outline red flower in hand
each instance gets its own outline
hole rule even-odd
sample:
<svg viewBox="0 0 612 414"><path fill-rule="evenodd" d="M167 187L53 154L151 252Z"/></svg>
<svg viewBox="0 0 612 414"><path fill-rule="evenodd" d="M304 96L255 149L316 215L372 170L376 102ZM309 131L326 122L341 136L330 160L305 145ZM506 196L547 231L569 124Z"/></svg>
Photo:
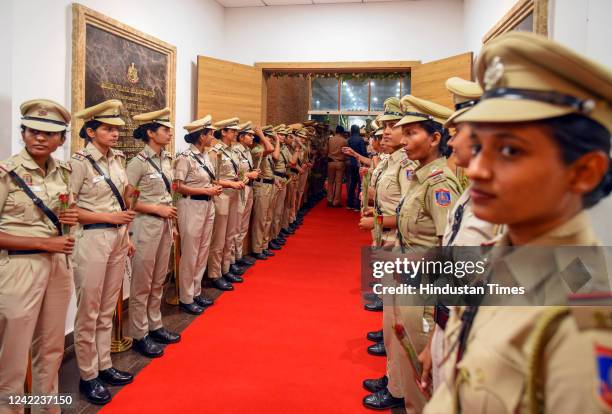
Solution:
<svg viewBox="0 0 612 414"><path fill-rule="evenodd" d="M396 324L393 327L395 331L397 337L401 339L405 337L406 335L405 328L402 326L404 325Z"/></svg>
<svg viewBox="0 0 612 414"><path fill-rule="evenodd" d="M175 180L172 184L172 191L174 192L178 191L178 184Z"/></svg>
<svg viewBox="0 0 612 414"><path fill-rule="evenodd" d="M133 193L133 195L136 199L137 198L140 196L140 190L136 189L135 189Z"/></svg>
<svg viewBox="0 0 612 414"><path fill-rule="evenodd" d="M377 223L380 225L384 224L383 223L383 216L379 215L378 217L377 215Z"/></svg>
<svg viewBox="0 0 612 414"><path fill-rule="evenodd" d="M69 203L69 194L65 193L59 195L59 200L62 205L63 208L67 208Z"/></svg>

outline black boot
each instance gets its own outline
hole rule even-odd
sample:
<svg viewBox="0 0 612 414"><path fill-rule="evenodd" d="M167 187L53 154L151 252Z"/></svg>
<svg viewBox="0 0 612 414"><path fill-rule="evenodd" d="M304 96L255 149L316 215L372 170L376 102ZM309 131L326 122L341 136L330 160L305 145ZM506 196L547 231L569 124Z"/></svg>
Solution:
<svg viewBox="0 0 612 414"><path fill-rule="evenodd" d="M234 289L233 285L222 277L215 279L213 279L212 283L215 288L224 291L230 291L234 290Z"/></svg>
<svg viewBox="0 0 612 414"><path fill-rule="evenodd" d="M391 395L387 388L384 389L364 397L363 402L364 406L371 409L380 410L385 410L389 409L394 408L404 407L405 403L403 398L396 398Z"/></svg>
<svg viewBox="0 0 612 414"><path fill-rule="evenodd" d="M150 337L155 341L162 344L170 344L179 342L181 338L180 334L175 333L168 330L162 327L156 330L149 331Z"/></svg>
<svg viewBox="0 0 612 414"><path fill-rule="evenodd" d="M223 278L232 283L242 283L244 279L239 276L234 274L230 271L222 276Z"/></svg>
<svg viewBox="0 0 612 414"><path fill-rule="evenodd" d="M132 349L135 351L148 358L158 358L163 356L164 352L163 348L157 343L153 341L150 335L146 335L141 339L133 339Z"/></svg>
<svg viewBox="0 0 612 414"><path fill-rule="evenodd" d="M367 339L374 342L382 342L383 340L383 330L378 330L380 331L372 331L367 333Z"/></svg>
<svg viewBox="0 0 612 414"><path fill-rule="evenodd" d="M275 243L280 246L284 246L286 243L286 239L282 238L280 236L273 240L274 242Z"/></svg>
<svg viewBox="0 0 612 414"><path fill-rule="evenodd" d="M365 310L376 312L379 312L383 310L383 301L381 300L377 300L373 302L365 305L364 306Z"/></svg>
<svg viewBox="0 0 612 414"><path fill-rule="evenodd" d="M268 257L272 257L276 254L268 249L267 249L262 253L265 253Z"/></svg>
<svg viewBox="0 0 612 414"><path fill-rule="evenodd" d="M367 352L370 354L376 356L386 356L386 350L384 344L384 342L378 342L374 344L369 346L368 345Z"/></svg>
<svg viewBox="0 0 612 414"><path fill-rule="evenodd" d="M214 301L205 297L201 295L199 296L194 297L194 302L199 306L203 308L205 308L213 305L214 303Z"/></svg>
<svg viewBox="0 0 612 414"><path fill-rule="evenodd" d="M100 370L98 378L110 385L115 386L128 384L132 382L134 377L131 373L124 371L119 370L112 367L105 370Z"/></svg>
<svg viewBox="0 0 612 414"><path fill-rule="evenodd" d="M272 250L280 250L281 248L281 246L277 244L274 240L273 240L269 242L269 248Z"/></svg>
<svg viewBox="0 0 612 414"><path fill-rule="evenodd" d="M203 313L204 309L194 303L186 304L179 302L179 306L180 310L192 315L199 315Z"/></svg>
<svg viewBox="0 0 612 414"><path fill-rule="evenodd" d="M258 260L267 260L268 256L262 252L263 253L251 253L252 257L253 257Z"/></svg>
<svg viewBox="0 0 612 414"><path fill-rule="evenodd" d="M253 265L256 261L255 259L249 256L243 256L239 259L238 259L236 263L241 266L245 266L248 267Z"/></svg>
<svg viewBox="0 0 612 414"><path fill-rule="evenodd" d="M79 384L79 390L91 404L102 405L106 404L111 401L112 397L109 391L99 378L95 378L87 381L80 379Z"/></svg>
<svg viewBox="0 0 612 414"><path fill-rule="evenodd" d="M229 272L235 275L241 276L242 275L246 272L246 268L241 267L235 264L231 264L229 270Z"/></svg>
<svg viewBox="0 0 612 414"><path fill-rule="evenodd" d="M375 379L367 379L363 381L363 387L368 391L375 393L382 390L386 389L388 384L388 379L386 375L383 376L383 377Z"/></svg>

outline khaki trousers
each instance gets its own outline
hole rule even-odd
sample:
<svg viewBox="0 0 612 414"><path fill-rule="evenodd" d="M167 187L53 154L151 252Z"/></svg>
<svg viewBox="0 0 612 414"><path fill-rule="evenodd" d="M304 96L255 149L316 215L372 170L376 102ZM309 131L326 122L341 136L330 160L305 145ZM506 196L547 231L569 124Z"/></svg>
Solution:
<svg viewBox="0 0 612 414"><path fill-rule="evenodd" d="M42 254L15 256L8 256L6 251L0 251L0 413L23 413L23 406L10 406L3 401L8 395L23 394L29 353L32 349L32 394L53 395L58 393L58 372L63 358L66 315L72 292L72 270L67 265L65 254ZM31 412L60 413L60 406L34 407Z"/></svg>
<svg viewBox="0 0 612 414"><path fill-rule="evenodd" d="M265 230L264 249L268 249L268 244L272 238L274 215L279 194L280 194L280 189L274 184L272 186L270 204L268 212L266 216L265 226Z"/></svg>
<svg viewBox="0 0 612 414"><path fill-rule="evenodd" d="M239 218L238 204L239 200L239 192L233 189L224 189L222 194L214 198L215 210L215 217L209 256L208 261L208 273L210 278L215 279L220 277L229 271L231 256L231 250L238 232Z"/></svg>
<svg viewBox="0 0 612 414"><path fill-rule="evenodd" d="M294 207L295 202L297 181L295 176L292 176L292 179L288 182L287 187L287 191L285 199L283 214L281 224L281 228L288 228L290 223L293 222L292 215Z"/></svg>
<svg viewBox="0 0 612 414"><path fill-rule="evenodd" d="M234 247L232 250L232 254L231 263L235 263L235 261L241 259L244 253L243 248L244 240L249 229L252 208L254 203L253 186L249 186L247 185L244 190L244 196L239 199L239 225Z"/></svg>
<svg viewBox="0 0 612 414"><path fill-rule="evenodd" d="M75 249L73 255L74 273L77 301L77 310L74 329L74 341L78 367L82 380L90 380L98 377L98 372L112 367L110 352L112 324L112 318L119 296L124 276L127 257L128 243L128 229L126 225L118 228L84 230L80 228L77 232Z"/></svg>
<svg viewBox="0 0 612 414"><path fill-rule="evenodd" d="M396 324L401 324L410 338L417 354L421 353L428 343L429 337L429 330L433 329L433 315L429 307L415 306L383 306L383 334L387 356L387 364L388 388L393 396L405 398L405 406L407 413L421 413L427 401L417 385L420 379L416 378L406 351L397 337L392 326ZM424 329L424 318L427 322L428 329Z"/></svg>
<svg viewBox="0 0 612 414"><path fill-rule="evenodd" d="M272 215L272 223L270 235L270 239L276 238L280 232L282 223L283 216L285 208L285 203L287 191L287 186L286 182L282 182L282 188L277 190L274 202L274 207Z"/></svg>
<svg viewBox="0 0 612 414"><path fill-rule="evenodd" d="M297 212L302 206L304 199L304 195L306 190L306 186L308 181L308 173L302 173L299 177L296 201L295 210L295 214L297 214Z"/></svg>
<svg viewBox="0 0 612 414"><path fill-rule="evenodd" d="M209 251L215 218L215 208L214 201L198 200L184 198L177 201L178 222L181 245L181 254L179 268L179 300L183 303L188 304L193 303L193 298L200 295L203 276L209 256Z"/></svg>
<svg viewBox="0 0 612 414"><path fill-rule="evenodd" d="M156 330L162 327L161 302L163 294L163 284L167 274L172 241L172 220L145 214L139 214L134 220L132 226L133 235L132 240L135 246L135 254L132 260L132 277L130 285L129 312L130 332L134 339L140 340L152 330Z"/></svg>
<svg viewBox="0 0 612 414"><path fill-rule="evenodd" d="M253 213L251 229L251 250L255 253L260 253L268 246L264 243L266 239L266 234L269 229L269 224L267 220L270 210L274 185L261 182L255 182L253 188Z"/></svg>
<svg viewBox="0 0 612 414"><path fill-rule="evenodd" d="M334 205L341 205L342 186L343 174L344 176L345 163L342 161L333 161L328 163L327 177L328 181L328 192L327 197L328 201Z"/></svg>

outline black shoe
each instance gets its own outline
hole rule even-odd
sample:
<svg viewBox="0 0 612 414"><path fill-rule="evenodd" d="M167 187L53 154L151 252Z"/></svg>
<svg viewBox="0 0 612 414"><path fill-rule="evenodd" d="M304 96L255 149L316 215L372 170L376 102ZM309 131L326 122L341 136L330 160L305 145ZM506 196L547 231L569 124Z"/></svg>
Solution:
<svg viewBox="0 0 612 414"><path fill-rule="evenodd" d="M144 356L148 358L158 358L163 356L164 352L163 348L151 338L151 335L147 335L141 339L133 339L132 349Z"/></svg>
<svg viewBox="0 0 612 414"><path fill-rule="evenodd" d="M371 302L376 301L382 300L379 296L372 292L365 292L362 296L364 300Z"/></svg>
<svg viewBox="0 0 612 414"><path fill-rule="evenodd" d="M221 278L213 279L212 283L214 287L220 290L225 291L230 291L234 290L234 288L232 284L222 277Z"/></svg>
<svg viewBox="0 0 612 414"><path fill-rule="evenodd" d="M213 305L214 303L214 301L205 297L200 295L201 296L198 296L194 297L194 302L199 306L203 308L205 308Z"/></svg>
<svg viewBox="0 0 612 414"><path fill-rule="evenodd" d="M278 237L272 241L276 244L280 246L284 246L286 243L286 239L279 237Z"/></svg>
<svg viewBox="0 0 612 414"><path fill-rule="evenodd" d="M243 278L239 276L234 274L231 271L221 276L229 282L234 283L241 283L245 280Z"/></svg>
<svg viewBox="0 0 612 414"><path fill-rule="evenodd" d="M254 258L248 256L244 256L242 257L236 261L236 265L237 264L241 266L245 266L248 267L254 265L256 261Z"/></svg>
<svg viewBox="0 0 612 414"><path fill-rule="evenodd" d="M380 331L372 331L367 333L367 339L374 342L379 342L383 341L383 330L378 330Z"/></svg>
<svg viewBox="0 0 612 414"><path fill-rule="evenodd" d="M295 221L289 225L289 229L295 232L299 226Z"/></svg>
<svg viewBox="0 0 612 414"><path fill-rule="evenodd" d="M394 408L404 407L405 403L403 398L399 398L393 397L390 393L387 388L369 395L363 398L363 405L368 408L376 410L386 410Z"/></svg>
<svg viewBox="0 0 612 414"><path fill-rule="evenodd" d="M199 315L203 313L204 309L194 303L186 304L179 302L179 306L180 310L192 315Z"/></svg>
<svg viewBox="0 0 612 414"><path fill-rule="evenodd" d="M181 338L180 334L175 333L168 330L162 327L156 330L149 331L151 338L155 341L162 344L171 344L179 342Z"/></svg>
<svg viewBox="0 0 612 414"><path fill-rule="evenodd" d="M388 379L386 375L383 376L383 377L375 379L367 379L363 381L363 387L368 391L375 393L382 390L386 389L388 384Z"/></svg>
<svg viewBox="0 0 612 414"><path fill-rule="evenodd" d="M246 268L241 267L235 264L231 264L233 265L230 265L229 272L235 275L241 276L242 275L246 272Z"/></svg>
<svg viewBox="0 0 612 414"><path fill-rule="evenodd" d="M272 250L280 250L281 248L281 246L277 244L276 244L274 240L273 240L269 242L269 248Z"/></svg>
<svg viewBox="0 0 612 414"><path fill-rule="evenodd" d="M367 352L370 354L376 356L386 356L386 350L384 344L384 342L378 342L374 344L369 346L368 345Z"/></svg>
<svg viewBox="0 0 612 414"><path fill-rule="evenodd" d="M251 256L258 260L267 260L268 256L262 252L263 253L251 253Z"/></svg>
<svg viewBox="0 0 612 414"><path fill-rule="evenodd" d="M295 231L289 228L285 228L281 229L281 234L288 235L292 235L296 232Z"/></svg>
<svg viewBox="0 0 612 414"><path fill-rule="evenodd" d="M106 404L111 401L112 397L109 391L99 378L95 378L87 381L80 379L79 384L79 390L91 404L102 405Z"/></svg>
<svg viewBox="0 0 612 414"><path fill-rule="evenodd" d="M105 370L100 370L98 378L110 385L115 386L128 384L132 382L134 377L131 373L124 371L119 370L112 367Z"/></svg>
<svg viewBox="0 0 612 414"><path fill-rule="evenodd" d="M263 253L267 255L268 257L272 257L275 256L275 253L269 250L269 249L265 249Z"/></svg>
<svg viewBox="0 0 612 414"><path fill-rule="evenodd" d="M371 303L365 304L364 307L365 310L375 312L379 312L383 310L383 302L382 300L378 300Z"/></svg>

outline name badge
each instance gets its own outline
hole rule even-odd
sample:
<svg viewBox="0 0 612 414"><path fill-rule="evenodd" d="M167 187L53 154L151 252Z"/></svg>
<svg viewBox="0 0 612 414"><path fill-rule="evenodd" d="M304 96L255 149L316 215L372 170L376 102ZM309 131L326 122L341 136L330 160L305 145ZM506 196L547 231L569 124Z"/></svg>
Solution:
<svg viewBox="0 0 612 414"><path fill-rule="evenodd" d="M92 180L92 181L94 184L104 180L105 177L103 175L99 175L95 177Z"/></svg>
<svg viewBox="0 0 612 414"><path fill-rule="evenodd" d="M161 179L162 177L160 173L153 173L148 176L152 179Z"/></svg>
<svg viewBox="0 0 612 414"><path fill-rule="evenodd" d="M41 192L43 187L35 185L37 186L29 186L30 190L33 192Z"/></svg>

